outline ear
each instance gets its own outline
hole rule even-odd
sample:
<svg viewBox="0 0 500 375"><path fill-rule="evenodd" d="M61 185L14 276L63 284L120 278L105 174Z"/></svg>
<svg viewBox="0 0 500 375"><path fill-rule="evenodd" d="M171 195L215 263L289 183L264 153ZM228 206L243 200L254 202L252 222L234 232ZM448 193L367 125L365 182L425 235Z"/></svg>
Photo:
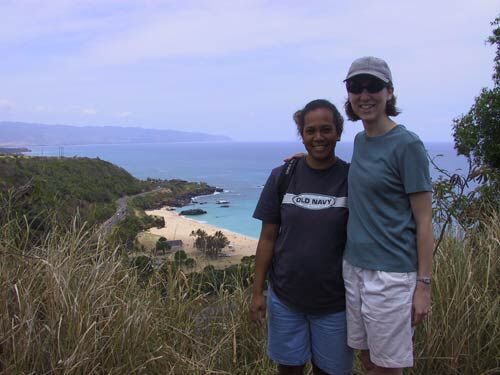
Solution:
<svg viewBox="0 0 500 375"><path fill-rule="evenodd" d="M387 90L388 94L388 98L387 101L390 101L393 97L393 91L394 91L393 87L388 87Z"/></svg>

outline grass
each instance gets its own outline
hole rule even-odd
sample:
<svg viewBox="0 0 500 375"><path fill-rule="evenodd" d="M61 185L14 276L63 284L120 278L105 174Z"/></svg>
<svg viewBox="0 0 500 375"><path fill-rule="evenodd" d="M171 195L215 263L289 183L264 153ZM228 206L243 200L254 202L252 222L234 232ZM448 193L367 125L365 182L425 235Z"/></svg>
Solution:
<svg viewBox="0 0 500 375"><path fill-rule="evenodd" d="M61 230L54 224L51 231L35 247L26 240L29 227L9 219L10 215L0 215L4 219L0 224L0 374L271 374L275 367L265 355L265 331L249 323L247 316L249 295L242 280L226 281L236 284L231 294L223 285L215 286L216 292L210 295L202 293L185 274L178 270L154 273L147 284L140 281L119 247L112 248L90 230L75 224L68 230ZM494 374L499 372L499 312L498 267L500 242L500 219L495 215L486 222L482 231L472 231L461 242L449 236L444 242L436 259L432 315L416 334L416 366L409 374Z"/></svg>

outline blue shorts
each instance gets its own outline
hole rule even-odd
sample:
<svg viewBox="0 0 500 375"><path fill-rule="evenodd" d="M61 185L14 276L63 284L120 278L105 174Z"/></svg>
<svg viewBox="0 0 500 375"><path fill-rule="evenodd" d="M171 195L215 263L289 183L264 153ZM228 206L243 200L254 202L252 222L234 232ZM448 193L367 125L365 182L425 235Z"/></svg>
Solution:
<svg viewBox="0 0 500 375"><path fill-rule="evenodd" d="M269 287L267 297L268 331L268 354L271 359L279 364L293 366L300 366L312 360L314 364L329 374L351 374L353 361L353 350L347 346L347 332L345 311L321 315L310 315L293 310L279 300Z"/></svg>

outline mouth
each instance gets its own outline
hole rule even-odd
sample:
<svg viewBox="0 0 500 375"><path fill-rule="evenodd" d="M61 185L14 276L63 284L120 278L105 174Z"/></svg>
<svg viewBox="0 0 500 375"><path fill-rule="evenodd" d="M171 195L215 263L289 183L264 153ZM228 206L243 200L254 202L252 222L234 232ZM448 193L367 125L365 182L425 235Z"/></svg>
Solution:
<svg viewBox="0 0 500 375"><path fill-rule="evenodd" d="M313 145L312 148L316 151L324 151L329 149L329 145L325 144L322 144L318 145Z"/></svg>
<svg viewBox="0 0 500 375"><path fill-rule="evenodd" d="M359 107L360 109L365 110L370 110L371 108L375 107L375 104L360 104Z"/></svg>

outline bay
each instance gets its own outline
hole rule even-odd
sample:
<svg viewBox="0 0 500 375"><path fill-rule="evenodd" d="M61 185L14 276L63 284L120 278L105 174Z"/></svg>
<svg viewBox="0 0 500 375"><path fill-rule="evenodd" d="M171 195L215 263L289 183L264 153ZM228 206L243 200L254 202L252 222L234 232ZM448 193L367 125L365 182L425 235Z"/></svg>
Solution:
<svg viewBox="0 0 500 375"><path fill-rule="evenodd" d="M196 220L201 221L258 239L261 222L251 217L264 183L272 169L282 164L284 157L303 151L303 145L298 142L224 142L182 143L73 145L61 147L32 147L31 155L100 158L122 167L136 177L142 179L149 177L167 179L177 178L192 181L204 181L211 185L224 189L224 193L196 198L198 206L208 212L204 215L197 216ZM429 156L436 159L439 166L450 171L465 170L467 166L465 158L457 156L452 143L425 143ZM352 143L342 143L337 144L336 155L346 161L350 161L352 154ZM217 200L229 201L229 207L221 207ZM436 179L439 173L431 167L431 178Z"/></svg>

